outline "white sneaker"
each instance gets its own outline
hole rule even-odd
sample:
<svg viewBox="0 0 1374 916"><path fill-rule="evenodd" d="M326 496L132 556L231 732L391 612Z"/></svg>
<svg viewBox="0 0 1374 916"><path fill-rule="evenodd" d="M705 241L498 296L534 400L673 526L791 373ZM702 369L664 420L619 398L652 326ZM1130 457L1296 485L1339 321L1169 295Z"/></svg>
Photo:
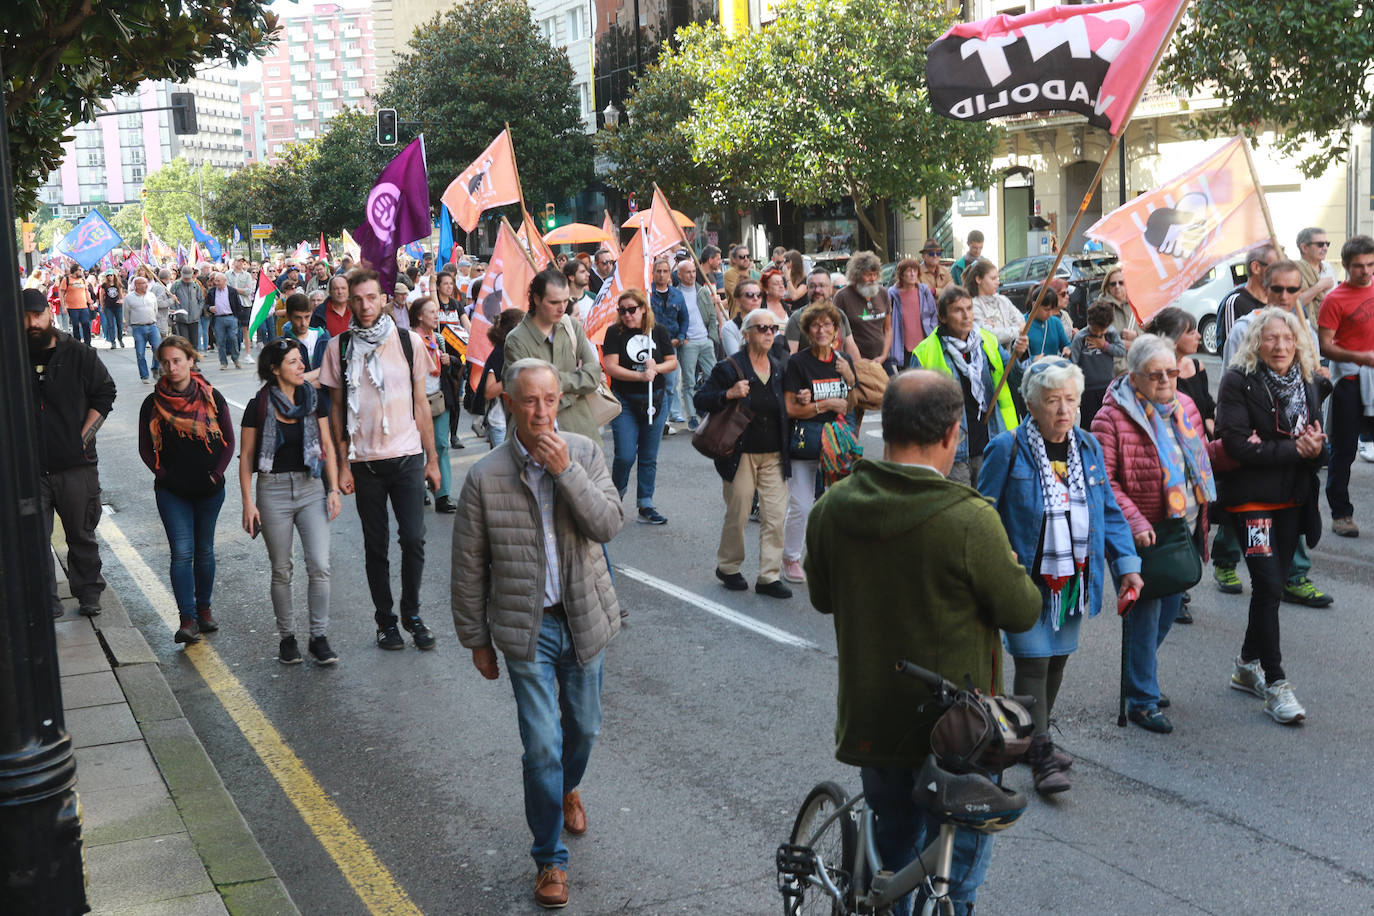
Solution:
<svg viewBox="0 0 1374 916"><path fill-rule="evenodd" d="M1265 710L1277 723L1290 724L1302 721L1305 717L1305 710L1297 701L1291 684L1286 680L1281 680L1266 688Z"/></svg>
<svg viewBox="0 0 1374 916"><path fill-rule="evenodd" d="M1259 660L1246 663L1238 656L1235 662L1235 669L1230 680L1230 686L1234 689L1253 694L1262 699L1266 699L1266 686L1265 679Z"/></svg>
<svg viewBox="0 0 1374 916"><path fill-rule="evenodd" d="M1358 449L1358 453L1361 459L1367 462L1374 463L1374 442L1360 442Z"/></svg>

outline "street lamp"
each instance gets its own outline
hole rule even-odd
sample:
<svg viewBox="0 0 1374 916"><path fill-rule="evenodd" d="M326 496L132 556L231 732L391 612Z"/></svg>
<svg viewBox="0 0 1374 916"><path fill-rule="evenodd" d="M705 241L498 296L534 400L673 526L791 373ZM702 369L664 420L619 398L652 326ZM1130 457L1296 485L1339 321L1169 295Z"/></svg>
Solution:
<svg viewBox="0 0 1374 916"><path fill-rule="evenodd" d="M612 100L602 112L605 128L614 128L618 126L620 119L620 112Z"/></svg>

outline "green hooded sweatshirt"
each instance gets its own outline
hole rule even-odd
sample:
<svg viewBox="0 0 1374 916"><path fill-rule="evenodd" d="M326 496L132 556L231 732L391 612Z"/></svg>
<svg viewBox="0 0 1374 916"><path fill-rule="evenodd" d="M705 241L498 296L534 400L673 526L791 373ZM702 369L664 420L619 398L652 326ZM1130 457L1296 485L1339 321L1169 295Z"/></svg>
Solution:
<svg viewBox="0 0 1374 916"><path fill-rule="evenodd" d="M808 518L805 567L812 605L834 618L838 647L837 760L855 766L918 767L929 753L929 732L938 714L925 684L894 671L895 662L905 658L964 687L966 674L983 693L1002 692L1000 629L1019 633L1036 624L1043 602L1040 592L1018 562L993 504L973 489L947 480L933 470L866 458L857 463L853 472L817 501Z"/></svg>

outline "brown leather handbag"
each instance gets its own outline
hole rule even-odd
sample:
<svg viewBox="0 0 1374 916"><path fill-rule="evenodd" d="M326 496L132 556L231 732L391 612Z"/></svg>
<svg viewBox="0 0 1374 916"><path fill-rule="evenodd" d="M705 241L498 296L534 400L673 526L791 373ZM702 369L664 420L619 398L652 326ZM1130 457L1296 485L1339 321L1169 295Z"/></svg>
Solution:
<svg viewBox="0 0 1374 916"><path fill-rule="evenodd" d="M745 399L728 401L722 409L709 414L699 425L692 438L692 446L705 457L719 460L731 458L738 449L741 437L754 416ZM742 371L732 355L728 361L737 374L737 380L744 378Z"/></svg>

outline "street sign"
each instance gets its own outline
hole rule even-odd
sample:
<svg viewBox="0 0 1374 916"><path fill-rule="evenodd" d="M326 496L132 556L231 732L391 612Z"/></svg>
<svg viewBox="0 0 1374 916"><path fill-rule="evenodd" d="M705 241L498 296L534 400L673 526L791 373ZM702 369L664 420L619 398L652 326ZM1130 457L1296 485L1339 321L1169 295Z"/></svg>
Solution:
<svg viewBox="0 0 1374 916"><path fill-rule="evenodd" d="M273 229L272 224L251 224L251 239L267 239L271 237Z"/></svg>

